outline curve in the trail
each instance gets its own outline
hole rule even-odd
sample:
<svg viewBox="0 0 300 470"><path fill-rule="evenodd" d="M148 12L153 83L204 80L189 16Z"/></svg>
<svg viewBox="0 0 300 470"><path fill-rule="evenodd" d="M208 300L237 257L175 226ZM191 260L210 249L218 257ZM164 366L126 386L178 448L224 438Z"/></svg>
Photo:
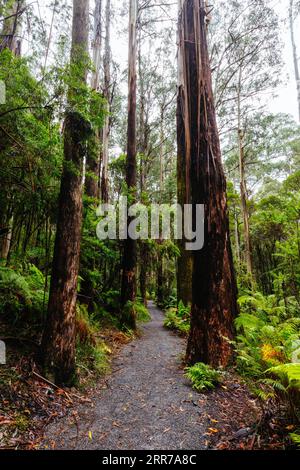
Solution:
<svg viewBox="0 0 300 470"><path fill-rule="evenodd" d="M93 406L79 406L76 426L73 418L63 418L47 428L45 442L55 442L55 447L60 449L151 450L196 450L205 448L205 439L204 434L207 423L199 403L199 394L192 390L184 376L181 361L186 342L163 327L163 313L151 303L149 307L152 321L143 326L143 334L139 339L125 346L113 362L112 373L106 382L108 388L97 391L93 399Z"/></svg>

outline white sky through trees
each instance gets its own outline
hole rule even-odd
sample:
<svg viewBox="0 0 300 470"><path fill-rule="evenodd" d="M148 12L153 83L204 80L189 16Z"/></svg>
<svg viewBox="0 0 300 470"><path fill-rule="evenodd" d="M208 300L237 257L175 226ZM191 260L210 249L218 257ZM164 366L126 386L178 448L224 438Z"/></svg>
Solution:
<svg viewBox="0 0 300 470"><path fill-rule="evenodd" d="M297 96L293 65L292 52L288 20L289 0L270 0L270 6L273 6L281 21L281 36L283 44L283 54L284 68L282 72L282 77L283 83L274 90L274 95L271 93L265 97L268 108L270 112L277 113L281 112L291 114L296 121L298 119ZM113 60L118 63L120 67L120 71L126 71L128 54L127 47L128 0L112 0L112 11L111 45ZM173 0L153 0L153 4L168 4L167 10L159 7L155 7L162 20L159 24L158 28L163 28L170 25L173 19L174 29L174 61L176 61L176 21L177 1ZM52 15L51 2L43 0L37 0L35 8L37 17L41 17L49 34L51 19ZM295 36L298 47L299 60L300 58L300 14L295 23ZM120 87L126 93L127 82L125 73L123 76L124 84ZM92 24L92 16L94 5L94 0L90 0L91 18L91 26ZM55 46L52 45L49 57L49 61L53 62L53 54L51 58L51 52ZM66 0L71 8L72 0ZM26 41L23 50L27 50ZM140 0L141 4L145 3L144 0ZM105 0L103 0L103 7L105 7ZM214 0L209 3L213 6Z"/></svg>

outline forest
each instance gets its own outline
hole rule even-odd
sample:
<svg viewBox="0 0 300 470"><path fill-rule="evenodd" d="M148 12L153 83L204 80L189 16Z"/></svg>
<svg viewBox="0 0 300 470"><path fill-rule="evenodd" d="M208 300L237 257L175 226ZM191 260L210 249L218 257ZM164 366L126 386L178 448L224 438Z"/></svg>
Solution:
<svg viewBox="0 0 300 470"><path fill-rule="evenodd" d="M300 0L0 0L0 450L57 450L279 451L299 451L300 439Z"/></svg>

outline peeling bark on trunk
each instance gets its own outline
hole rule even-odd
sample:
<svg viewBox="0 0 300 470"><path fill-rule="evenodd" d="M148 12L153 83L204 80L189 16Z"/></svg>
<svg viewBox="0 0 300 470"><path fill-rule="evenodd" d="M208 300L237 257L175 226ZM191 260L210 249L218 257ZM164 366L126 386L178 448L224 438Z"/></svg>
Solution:
<svg viewBox="0 0 300 470"><path fill-rule="evenodd" d="M184 78L182 51L180 50L178 54L178 85L177 108L177 201L183 209L185 204L191 204L191 195L189 179L190 177L190 163L187 159L189 151L186 147L185 130L182 105L184 98L183 90L181 86L183 82ZM177 302L182 301L187 306L192 304L192 281L193 259L191 252L185 249L186 240L183 238L177 242L180 253L177 262ZM181 10L182 1L179 0L179 7ZM182 224L182 232L184 235L184 224Z"/></svg>
<svg viewBox="0 0 300 470"><path fill-rule="evenodd" d="M47 318L41 345L43 360L46 372L54 375L54 379L57 383L70 384L75 378L75 326L77 287L79 264L82 218L82 194L83 166L88 136L90 128L80 115L70 109L66 115L64 127L64 167L62 177L59 204L59 211L55 244ZM73 25L71 63L80 63L85 60L88 53L89 1L73 0ZM72 93L76 93L76 90L69 90L69 106L72 106ZM84 70L79 78L86 85L86 71Z"/></svg>
<svg viewBox="0 0 300 470"><path fill-rule="evenodd" d="M145 89L143 71L142 57L141 46L141 31L139 31L138 48L138 60L139 82L139 93L140 97L139 110L139 139L138 137L139 146L138 150L140 154L140 163L139 167L140 175L140 196L142 200L143 190L144 192L146 174L145 173L145 169L146 157L148 150L149 127L148 118L148 114L146 110L146 104Z"/></svg>
<svg viewBox="0 0 300 470"><path fill-rule="evenodd" d="M247 271L249 275L252 283L253 277L252 252L250 233L248 204L247 190L245 170L245 162L244 139L244 132L242 128L241 94L242 74L242 65L239 72L239 80L237 93L238 109L238 134L239 156L240 189L241 204L241 208L243 219L243 224L244 240L245 248L244 248Z"/></svg>
<svg viewBox="0 0 300 470"><path fill-rule="evenodd" d="M141 31L139 31L138 48L138 56L139 94L140 95L139 110L138 116L139 116L138 147L138 151L140 155L140 164L139 168L140 176L140 199L143 203L143 194L145 189L146 177L146 173L145 166L147 157L149 142L148 143L149 135L149 131L148 114L146 108L146 101L144 81L141 46ZM140 295L145 306L147 306L147 285L149 277L149 267L150 257L149 248L146 241L141 240L139 243L139 275Z"/></svg>
<svg viewBox="0 0 300 470"><path fill-rule="evenodd" d="M109 201L108 177L109 153L110 120L109 114L110 110L111 93L110 89L111 85L111 74L110 70L111 56L110 37L111 9L111 1L107 0L106 7L106 13L105 28L106 32L105 41L104 66L104 97L107 103L107 115L106 115L103 129L102 150L102 165L101 188L101 200L106 203Z"/></svg>
<svg viewBox="0 0 300 470"><path fill-rule="evenodd" d="M240 249L240 240L239 225L239 221L237 211L236 213L236 209L234 212L234 226L235 241L236 253L236 257L238 264L239 266L241 262Z"/></svg>
<svg viewBox="0 0 300 470"><path fill-rule="evenodd" d="M290 0L289 16L290 26L291 41L292 45L293 57L294 69L295 73L295 77L297 89L298 110L299 116L299 123L300 121L300 77L299 66L296 43L295 39L294 26L294 18L293 14L294 4L294 0Z"/></svg>
<svg viewBox="0 0 300 470"><path fill-rule="evenodd" d="M243 131L239 130L238 134L239 144L239 158L240 180L240 186L241 206L243 218L244 238L244 242L245 246L244 248L246 265L248 274L253 278L252 255L252 251L250 237L249 214L248 210L246 182L245 171L244 143Z"/></svg>
<svg viewBox="0 0 300 470"><path fill-rule="evenodd" d="M7 19L4 21L3 28L1 32L0 45L0 52L6 48L8 48L12 51L14 55L19 56L21 55L21 40L20 36L21 22L21 16L24 9L25 4L25 0L15 0L17 1L10 2L10 6L4 12Z"/></svg>
<svg viewBox="0 0 300 470"><path fill-rule="evenodd" d="M25 5L25 0L16 0L18 1L11 2L4 12L4 16L7 18L4 22L0 38L0 52L7 48L16 56L21 56L21 40L20 36L21 28L21 18ZM14 215L10 209L7 218L7 232L1 241L0 254L1 258L9 262L9 257L13 233L13 225Z"/></svg>
<svg viewBox="0 0 300 470"><path fill-rule="evenodd" d="M191 318L191 328L187 349L187 362L191 364L198 362L204 362L215 367L228 365L232 357L232 347L226 339L232 340L234 336L234 319L237 314L236 297L237 293L229 234L229 223L226 194L226 183L221 160L221 155L212 90L212 85L205 26L206 11L203 0L180 0L179 32L179 59L180 65L179 104L184 130L182 139L184 143L186 165L188 169L187 188L191 180L192 204L205 204L205 242L203 250L193 251L193 292Z"/></svg>
<svg viewBox="0 0 300 470"><path fill-rule="evenodd" d="M137 53L136 40L137 6L137 0L130 0L129 25L129 62L128 85L129 90L128 101L128 120L127 143L126 178L127 187L130 195L131 203L136 200L136 171L137 167L136 160L136 89L137 85L136 66ZM122 268L121 306L124 307L129 302L134 302L136 297L136 280L137 244L135 240L128 238L124 243L124 248ZM123 316L123 321L132 328L136 329L136 321L133 309L130 315ZM129 217L127 221L127 226L130 226L131 218Z"/></svg>
<svg viewBox="0 0 300 470"><path fill-rule="evenodd" d="M100 173L100 169L101 141L100 137L101 133L98 129L91 138L89 142L87 155L86 166L87 174L85 184L85 190L87 195L95 200L99 199ZM94 14L94 36L92 44L93 60L94 69L91 80L91 86L93 90L98 91L100 82L101 53L102 41L102 0L96 0Z"/></svg>

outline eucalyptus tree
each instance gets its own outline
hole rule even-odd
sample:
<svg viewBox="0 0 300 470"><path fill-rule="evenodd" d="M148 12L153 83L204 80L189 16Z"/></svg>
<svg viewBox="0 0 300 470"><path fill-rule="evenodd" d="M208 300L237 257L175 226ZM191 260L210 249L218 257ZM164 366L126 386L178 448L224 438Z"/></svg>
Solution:
<svg viewBox="0 0 300 470"><path fill-rule="evenodd" d="M279 36L279 20L273 8L264 0L248 0L242 1L219 2L215 21L212 25L211 42L211 51L214 74L214 86L221 133L226 134L234 133L239 159L239 185L243 218L244 257L249 275L253 278L253 273L249 219L247 182L245 172L245 143L246 135L249 130L248 123L252 113L266 104L266 98L270 97L278 83L281 74L282 58L282 47Z"/></svg>
<svg viewBox="0 0 300 470"><path fill-rule="evenodd" d="M73 0L72 46L70 68L73 73L68 92L68 100L64 125L64 165L62 173L56 236L47 317L41 345L42 357L46 373L53 374L56 383L72 383L75 375L75 328L76 306L82 219L83 167L88 137L90 136L90 126L86 119L85 114L87 103L77 102L82 97L78 96L78 89L83 90L87 84L89 23L89 1Z"/></svg>
<svg viewBox="0 0 300 470"><path fill-rule="evenodd" d="M111 9L111 0L106 0L105 17L105 44L103 62L104 77L103 84L103 96L106 101L106 114L102 134L102 157L101 162L102 166L101 183L101 200L108 203L108 177L109 155L109 145L110 129L111 119L110 115L112 95L111 70L111 47L110 43L111 17L112 12Z"/></svg>
<svg viewBox="0 0 300 470"><path fill-rule="evenodd" d="M127 135L126 179L127 189L130 203L136 201L137 148L136 135L136 113L137 75L137 0L130 0L129 11L129 36L128 59L128 112ZM121 295L122 321L129 326L134 329L136 328L136 321L134 309L131 307L127 310L126 306L135 301L136 297L136 278L137 256L137 241L132 239L128 235L124 242L123 247L122 278ZM128 216L127 223L127 230L132 220Z"/></svg>
<svg viewBox="0 0 300 470"><path fill-rule="evenodd" d="M26 9L26 5L25 0L14 0L7 3L3 10L3 15L4 17L2 21L3 24L1 32L0 47L0 51L6 48L8 48L17 56L21 54L21 22L23 13Z"/></svg>
<svg viewBox="0 0 300 470"><path fill-rule="evenodd" d="M86 189L86 194L96 201L99 197L100 160L101 134L101 129L95 129L93 137L89 139L89 147L87 155L86 168L86 181L85 185ZM93 31L92 52L93 66L94 68L91 77L91 86L94 91L99 92L100 82L101 57L102 43L102 0L95 0L94 17L94 24Z"/></svg>
<svg viewBox="0 0 300 470"><path fill-rule="evenodd" d="M220 146L213 98L211 74L206 34L206 25L207 11L203 0L186 0L180 2L179 17L179 97L181 118L178 122L178 137L180 146L185 152L187 182L190 188L192 205L205 204L204 228L205 241L204 248L193 251L193 272L191 326L187 349L187 363L204 362L216 367L221 365L226 366L232 358L232 348L230 340L234 339L234 319L237 314L236 294L237 294L230 240L225 178L222 166Z"/></svg>
<svg viewBox="0 0 300 470"><path fill-rule="evenodd" d="M295 76L297 92L298 107L299 117L299 123L300 121L300 77L299 64L299 60L296 41L295 34L295 18L296 14L299 14L300 6L299 4L296 4L294 0L290 0L289 11L289 20L291 40L292 50L293 56L293 60Z"/></svg>
<svg viewBox="0 0 300 470"><path fill-rule="evenodd" d="M21 34L20 36L22 17L26 9L25 0L14 0L16 1L7 2L3 7L3 13L2 26L0 40L0 53L7 48L16 56L21 56ZM14 216L12 206L5 215L5 231L1 245L0 255L2 259L6 260L9 256L11 246ZM12 195L10 199L14 199Z"/></svg>

